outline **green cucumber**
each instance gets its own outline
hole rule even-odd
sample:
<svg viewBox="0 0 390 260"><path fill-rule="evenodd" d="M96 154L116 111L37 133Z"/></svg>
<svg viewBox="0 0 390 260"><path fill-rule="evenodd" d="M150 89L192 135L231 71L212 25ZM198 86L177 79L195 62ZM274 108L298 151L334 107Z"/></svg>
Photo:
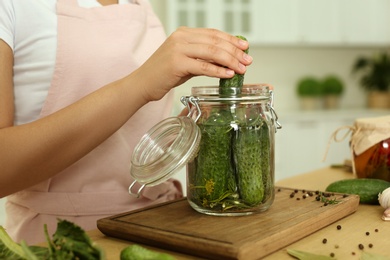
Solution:
<svg viewBox="0 0 390 260"><path fill-rule="evenodd" d="M359 178L357 179L347 179L334 182L327 186L326 191L329 192L333 192L359 195L361 204L372 204L374 205L379 204L378 198L378 194L382 192L386 189L390 187L390 182L385 181L380 179Z"/></svg>
<svg viewBox="0 0 390 260"><path fill-rule="evenodd" d="M236 74L231 78L221 78L219 81L219 94L222 96L230 95L234 95L237 94L237 89L238 89L242 88L244 81L244 74ZM246 41L247 39L244 37L239 35L235 37L242 39ZM249 48L248 48L243 52L248 53L249 52Z"/></svg>
<svg viewBox="0 0 390 260"><path fill-rule="evenodd" d="M235 108L235 121L237 125L232 145L238 190L240 197L244 203L250 206L254 206L262 203L265 195L269 194L268 188L269 188L268 182L270 181L270 169L269 165L270 161L269 136L267 123L258 112L258 108L244 105L244 106Z"/></svg>
<svg viewBox="0 0 390 260"><path fill-rule="evenodd" d="M128 246L123 249L120 254L120 260L153 260L157 259L162 260L174 260L176 259L172 256L168 254L151 250L137 244L133 244L133 245Z"/></svg>
<svg viewBox="0 0 390 260"><path fill-rule="evenodd" d="M263 165L262 161L267 158L262 158L262 141L261 137L262 128L259 126L240 126L236 134L236 138L233 139L233 152L235 161L238 191L241 199L248 205L253 206L261 203L264 196L264 191L263 178L267 174L263 172Z"/></svg>
<svg viewBox="0 0 390 260"><path fill-rule="evenodd" d="M210 117L203 122L198 122L198 125L201 131L201 139L199 152L193 163L195 164L195 176L190 176L194 184L194 193L198 199L199 203L209 205L214 202L221 200L226 193L230 191L231 194L234 191L235 183L231 183L234 179L234 175L232 163L231 144L233 130L230 124L232 117L230 111L225 108L212 109Z"/></svg>
<svg viewBox="0 0 390 260"><path fill-rule="evenodd" d="M244 74L236 74L231 78L221 78L219 82L220 92L221 95L225 95L230 93L228 92L226 93L227 90L229 90L229 88L239 88L243 86L244 78Z"/></svg>
<svg viewBox="0 0 390 260"><path fill-rule="evenodd" d="M261 143L261 152L262 162L261 160L262 165L263 177L262 176L265 193L265 196L269 196L269 194L272 194L272 190L274 189L272 174L271 169L272 171L271 164L271 139L270 135L272 130L270 130L268 125L265 120L261 127L261 137L260 135Z"/></svg>

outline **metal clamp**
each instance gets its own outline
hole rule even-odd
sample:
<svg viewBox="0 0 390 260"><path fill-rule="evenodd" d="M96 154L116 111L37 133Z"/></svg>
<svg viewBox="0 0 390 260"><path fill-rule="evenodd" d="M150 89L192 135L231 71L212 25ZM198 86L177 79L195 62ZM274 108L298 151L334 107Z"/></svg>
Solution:
<svg viewBox="0 0 390 260"><path fill-rule="evenodd" d="M199 104L199 99L195 97L191 96L182 96L180 100L181 100L182 104L187 107L188 111L187 117L191 118L193 116L194 112L195 111L191 109L191 104L195 106L196 107L197 115L194 121L195 122L197 122L200 117L202 113Z"/></svg>
<svg viewBox="0 0 390 260"><path fill-rule="evenodd" d="M129 194L137 198L139 198L142 192L146 185L147 184L143 184L138 190L137 193L134 193L132 190L132 189L137 182L138 181L133 181L131 185L129 186L128 190Z"/></svg>
<svg viewBox="0 0 390 260"><path fill-rule="evenodd" d="M268 104L269 108L271 112L272 121L275 126L276 124L275 132L277 132L277 129L281 129L282 127L282 126L278 121L278 117L276 112L274 108L273 107L274 98L274 94L272 90L269 91L270 95L270 102Z"/></svg>
<svg viewBox="0 0 390 260"><path fill-rule="evenodd" d="M272 121L275 126L276 124L275 132L277 132L277 129L281 129L282 127L282 126L278 121L278 116L275 110L272 106L273 105L269 104L269 108L271 112Z"/></svg>

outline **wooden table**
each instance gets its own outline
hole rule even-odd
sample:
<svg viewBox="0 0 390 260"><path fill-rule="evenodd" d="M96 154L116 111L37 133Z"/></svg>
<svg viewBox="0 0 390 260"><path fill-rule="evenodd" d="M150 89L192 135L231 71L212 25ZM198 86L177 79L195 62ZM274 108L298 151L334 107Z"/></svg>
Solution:
<svg viewBox="0 0 390 260"><path fill-rule="evenodd" d="M390 222L386 222L381 219L384 209L378 205L359 205L358 210L354 213L322 229L317 232L298 241L268 256L263 259L295 259L287 254L287 249L294 249L328 256L333 252L336 259L358 259L364 250L364 252L382 255L390 258ZM325 190L326 186L330 183L337 180L354 178L353 174L342 169L325 168L309 173L303 174L276 182L276 186L310 190ZM94 241L104 249L107 259L119 259L120 251L125 247L131 244L131 242L108 237L97 230L87 232ZM178 259L202 259L195 257L167 251L159 249L151 248L158 251L166 252L174 256ZM359 249L359 244L363 245L365 249ZM325 238L327 243L322 243ZM338 225L342 229L337 229Z"/></svg>

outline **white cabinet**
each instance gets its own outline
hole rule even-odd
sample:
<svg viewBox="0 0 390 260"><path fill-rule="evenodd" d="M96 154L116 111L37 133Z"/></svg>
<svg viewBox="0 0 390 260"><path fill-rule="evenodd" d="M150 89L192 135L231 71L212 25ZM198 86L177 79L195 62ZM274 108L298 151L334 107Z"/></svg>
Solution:
<svg viewBox="0 0 390 260"><path fill-rule="evenodd" d="M253 11L253 1L249 0L171 0L167 0L167 25L169 34L172 32L178 27L182 25L192 27L207 27L220 29L227 32L245 35L246 37L255 38L253 25L254 26L253 20L254 16Z"/></svg>
<svg viewBox="0 0 390 260"><path fill-rule="evenodd" d="M213 27L234 34L244 35L254 44L269 44L276 45L280 44L301 45L390 45L390 0L269 0L167 0L167 28L170 33L181 25L193 27Z"/></svg>
<svg viewBox="0 0 390 260"><path fill-rule="evenodd" d="M341 164L347 159L352 159L351 152L349 148L350 134L341 142L332 141L329 146L329 141L333 133L342 126L352 126L356 118L369 117L388 115L389 111L346 110L336 110L334 111L301 112L279 113L279 122L283 125L282 129L278 130L275 136L275 179L278 180L332 165L333 164ZM348 131L343 130L337 136L340 140ZM325 154L327 158L323 161Z"/></svg>
<svg viewBox="0 0 390 260"><path fill-rule="evenodd" d="M343 14L348 13L348 15L342 15L340 21L345 29L343 32L342 38L347 42L355 43L378 44L389 45L390 41L390 0L358 0L360 1L352 0L344 0L340 2Z"/></svg>

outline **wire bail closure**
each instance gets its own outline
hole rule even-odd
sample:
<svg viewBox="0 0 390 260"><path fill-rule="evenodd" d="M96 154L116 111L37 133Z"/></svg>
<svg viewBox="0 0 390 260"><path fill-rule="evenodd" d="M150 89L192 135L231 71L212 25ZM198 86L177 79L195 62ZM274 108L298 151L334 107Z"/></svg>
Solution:
<svg viewBox="0 0 390 260"><path fill-rule="evenodd" d="M184 106L188 109L189 113L188 111L187 117L191 118L192 117L194 112L191 109L191 104L195 106L197 110L196 111L198 112L194 122L197 122L200 117L202 113L199 104L199 98L197 98L193 96L182 96L180 100Z"/></svg>
<svg viewBox="0 0 390 260"><path fill-rule="evenodd" d="M131 184L128 189L129 194L137 198L139 198L142 192L146 185L147 184L140 185L142 186L138 189L137 193L133 193L132 189L137 182L135 179Z"/></svg>
<svg viewBox="0 0 390 260"><path fill-rule="evenodd" d="M278 129L282 129L282 126L278 120L278 116L274 108L273 107L274 95L272 89L270 92L270 101L268 105L270 110L273 124L277 127L275 129L275 133L276 133Z"/></svg>

